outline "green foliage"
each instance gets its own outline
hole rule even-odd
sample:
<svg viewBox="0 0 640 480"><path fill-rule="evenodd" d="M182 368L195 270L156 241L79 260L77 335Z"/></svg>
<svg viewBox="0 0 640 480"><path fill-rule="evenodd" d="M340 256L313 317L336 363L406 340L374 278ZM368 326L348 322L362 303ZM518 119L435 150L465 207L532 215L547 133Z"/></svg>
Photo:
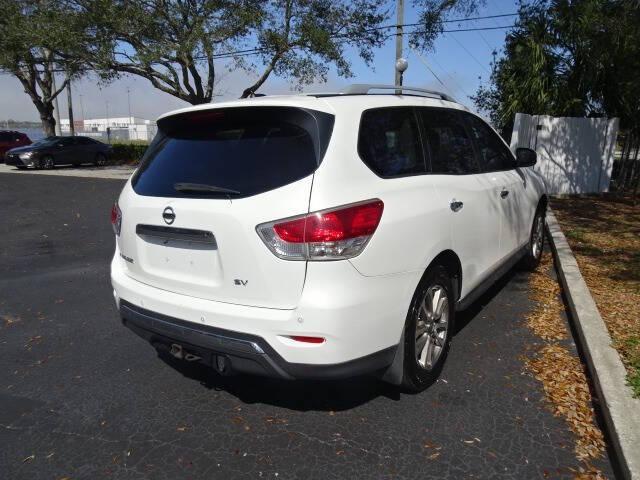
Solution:
<svg viewBox="0 0 640 480"><path fill-rule="evenodd" d="M633 0L552 0L521 6L517 26L507 37L503 56L494 66L490 84L479 89L474 99L477 106L488 113L496 126L509 128L516 112L559 116L620 116L623 124L632 129L640 126L639 77L637 72L640 67L640 34L637 26L640 21L640 10Z"/></svg>
<svg viewBox="0 0 640 480"><path fill-rule="evenodd" d="M64 88L68 80L64 80L54 88L52 72L57 69L64 69L70 78L78 74L81 68L81 63L78 59L78 53L82 50L81 33L82 29L79 15L69 5L66 1L54 0L0 0L0 69L13 74L21 83L37 109L47 134L53 134L55 123L53 116L53 100Z"/></svg>
<svg viewBox="0 0 640 480"><path fill-rule="evenodd" d="M382 10L385 0L194 0L187 2L180 0L74 0L77 9L83 13L86 45L84 58L102 73L103 79L110 80L121 74L133 74L148 79L154 87L193 104L211 102L217 80L216 62L224 60L228 68L242 68L257 75L257 81L242 87L243 96L252 95L272 73L291 80L296 85L308 84L318 79L325 79L330 65L335 65L339 75L351 75L350 64L343 53L346 47L353 47L368 64L372 59L372 48L382 44L383 32L376 28L387 16ZM246 54L256 54L260 61L252 63ZM241 52L234 55L224 55L230 51Z"/></svg>
<svg viewBox="0 0 640 480"><path fill-rule="evenodd" d="M413 0L413 4L419 11L418 27L410 34L410 45L415 48L419 48L423 50L429 50L433 48L433 44L435 40L442 32L445 25L442 21L452 14L461 17L467 17L477 13L478 7L485 4L485 0Z"/></svg>
<svg viewBox="0 0 640 480"><path fill-rule="evenodd" d="M147 0L73 0L77 9L82 12L85 23L85 47L84 58L101 73L103 80L111 80L122 74L132 74L148 79L154 87L192 104L206 103L211 101L216 78L214 58L217 53L238 47L262 17L259 0Z"/></svg>
<svg viewBox="0 0 640 480"><path fill-rule="evenodd" d="M120 164L124 163L131 164L137 164L144 154L148 146L147 143L136 142L134 143L115 143L111 145L113 149L109 159L111 163Z"/></svg>
<svg viewBox="0 0 640 480"><path fill-rule="evenodd" d="M633 388L634 396L640 398L640 337L631 337L624 342L623 350L625 351L629 368L628 369L628 376L627 378L629 385Z"/></svg>
<svg viewBox="0 0 640 480"><path fill-rule="evenodd" d="M338 75L348 77L352 75L350 63L345 56L345 48L352 47L369 66L373 58L373 48L381 46L385 38L383 31L377 28L386 19L386 13L382 11L384 0L269 0L262 3L263 13L260 23L252 33L256 36L263 66L261 74L256 82L244 89L242 97L250 96L264 83L270 74L274 73L281 77L291 79L297 87L319 80L325 81L331 64L336 67ZM250 70L256 70L258 65L241 62L239 64Z"/></svg>

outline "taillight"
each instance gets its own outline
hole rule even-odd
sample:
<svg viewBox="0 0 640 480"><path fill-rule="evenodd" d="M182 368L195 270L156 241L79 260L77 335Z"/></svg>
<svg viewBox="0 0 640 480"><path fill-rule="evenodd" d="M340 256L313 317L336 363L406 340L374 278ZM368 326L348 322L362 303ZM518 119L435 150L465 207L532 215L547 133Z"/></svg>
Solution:
<svg viewBox="0 0 640 480"><path fill-rule="evenodd" d="M111 222L114 233L119 237L121 229L122 221L122 213L119 207L117 202L115 202L112 207L111 212Z"/></svg>
<svg viewBox="0 0 640 480"><path fill-rule="evenodd" d="M322 337L302 336L294 335L293 336L289 336L289 338L298 342L314 344L320 344L325 342L325 339Z"/></svg>
<svg viewBox="0 0 640 480"><path fill-rule="evenodd" d="M357 256L364 248L377 228L381 218L384 205L381 200L376 199L327 210L312 213L298 217L258 225L257 232L270 250L280 258L291 260L337 260L351 258Z"/></svg>

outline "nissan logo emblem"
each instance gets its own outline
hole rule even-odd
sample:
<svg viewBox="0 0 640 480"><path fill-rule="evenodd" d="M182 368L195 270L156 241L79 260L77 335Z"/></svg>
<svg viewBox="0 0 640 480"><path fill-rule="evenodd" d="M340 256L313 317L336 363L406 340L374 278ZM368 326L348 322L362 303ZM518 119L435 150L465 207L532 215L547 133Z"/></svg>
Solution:
<svg viewBox="0 0 640 480"><path fill-rule="evenodd" d="M174 221L176 216L173 209L170 207L166 207L163 212L162 216L165 222L169 225L173 224Z"/></svg>

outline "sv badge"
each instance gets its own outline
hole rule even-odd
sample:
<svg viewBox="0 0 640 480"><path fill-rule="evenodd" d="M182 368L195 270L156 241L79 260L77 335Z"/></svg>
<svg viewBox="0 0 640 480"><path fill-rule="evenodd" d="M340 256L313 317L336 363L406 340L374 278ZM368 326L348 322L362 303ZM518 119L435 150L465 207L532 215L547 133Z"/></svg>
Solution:
<svg viewBox="0 0 640 480"><path fill-rule="evenodd" d="M248 280L234 279L234 284L237 286L245 286L248 284Z"/></svg>

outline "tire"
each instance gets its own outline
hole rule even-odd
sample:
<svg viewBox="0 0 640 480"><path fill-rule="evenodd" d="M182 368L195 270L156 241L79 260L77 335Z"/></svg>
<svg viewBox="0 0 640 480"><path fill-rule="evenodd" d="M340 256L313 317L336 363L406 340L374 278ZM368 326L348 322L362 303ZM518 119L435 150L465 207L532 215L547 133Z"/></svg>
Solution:
<svg viewBox="0 0 640 480"><path fill-rule="evenodd" d="M22 165L18 165L15 167L19 170L26 170L27 168L26 166Z"/></svg>
<svg viewBox="0 0 640 480"><path fill-rule="evenodd" d="M102 167L106 165L106 157L104 154L100 153L99 153L97 154L96 155L94 165L98 167Z"/></svg>
<svg viewBox="0 0 640 480"><path fill-rule="evenodd" d="M404 339L404 361L402 387L407 391L418 392L427 388L438 378L447 357L455 324L455 301L454 292L451 276L445 267L437 265L432 267L426 272L415 293L406 319Z"/></svg>
<svg viewBox="0 0 640 480"><path fill-rule="evenodd" d="M545 207L539 207L535 214L531 230L529 243L528 244L526 253L521 262L523 269L530 271L534 271L539 265L544 247Z"/></svg>
<svg viewBox="0 0 640 480"><path fill-rule="evenodd" d="M41 169L52 169L55 167L55 163L53 157L50 155L46 155L39 160L37 165L36 168Z"/></svg>

